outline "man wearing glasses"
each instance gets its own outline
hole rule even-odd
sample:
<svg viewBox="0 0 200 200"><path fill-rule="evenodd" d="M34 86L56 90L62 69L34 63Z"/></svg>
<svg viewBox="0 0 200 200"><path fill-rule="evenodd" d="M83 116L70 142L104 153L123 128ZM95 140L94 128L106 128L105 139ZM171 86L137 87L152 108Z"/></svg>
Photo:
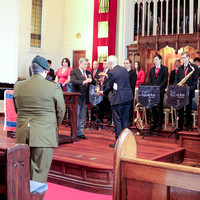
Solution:
<svg viewBox="0 0 200 200"><path fill-rule="evenodd" d="M177 72L175 83L176 84L180 82L183 79L193 70L192 68L194 68L194 71L190 77L189 77L185 83L185 85L189 86L189 103L190 104L186 105L186 109L185 124L184 123L184 107L178 110L179 121L178 122L178 127L177 131L179 131L183 130L183 126L185 127L184 130L187 131L192 127L192 118L191 114L192 102L193 97L194 99L195 94L195 90L197 87L198 71L198 67L190 62L189 60L190 58L190 54L187 52L182 52L181 55L181 59L183 63L184 64L180 66Z"/></svg>

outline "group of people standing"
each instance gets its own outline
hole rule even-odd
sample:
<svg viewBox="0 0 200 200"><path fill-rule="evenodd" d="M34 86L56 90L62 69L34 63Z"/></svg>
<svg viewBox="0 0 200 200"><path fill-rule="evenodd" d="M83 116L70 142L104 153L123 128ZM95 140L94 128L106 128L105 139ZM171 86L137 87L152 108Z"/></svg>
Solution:
<svg viewBox="0 0 200 200"><path fill-rule="evenodd" d="M103 95L103 101L97 107L98 112L97 115L99 119L103 121L104 113L106 113L108 124L113 119L115 130L115 136L116 140L124 129L129 127L133 121L133 103L135 88L144 83L144 71L140 69L140 63L135 61L134 70L131 68L132 62L129 58L124 61L124 67L118 65L117 57L113 56L109 56L107 60L103 62L103 71L98 70L98 61L93 61L93 72L88 71L88 58L79 58L79 66L75 69L71 69L69 58L64 58L61 63L62 67L58 69L55 75L51 67L51 62L40 56L35 56L29 69L32 75L29 79L21 81L17 81L14 87L13 99L17 117L16 143L24 143L30 145L31 157L31 179L40 182L46 182L53 156L54 148L58 146L57 133L59 126L63 119L65 112L65 105L62 91L65 91L64 86L71 81L72 87L71 92L80 92L81 94L78 98L78 107L77 132L78 140L87 138L84 134L84 127L86 120L87 105L89 102L89 85L99 83L103 85L102 90L96 94ZM191 109L192 99L194 96L194 92L197 87L198 71L198 67L189 62L190 56L188 52L182 52L181 57L183 64L175 69L174 85L183 79L193 70L192 74L185 83L190 87L189 103L186 107L186 123L184 124L184 108L178 109L179 118L178 131L182 130L184 125L188 131L191 126ZM163 100L164 94L168 81L168 68L162 64L162 56L157 53L154 57L154 67L150 69L148 81L148 85L160 86L160 104L152 109L153 115L153 124L151 129L161 130L163 118ZM109 146L115 147L115 143Z"/></svg>
<svg viewBox="0 0 200 200"><path fill-rule="evenodd" d="M189 131L189 130L192 126L192 118L191 114L192 104L192 100L194 97L195 93L195 89L197 89L198 71L198 67L194 64L190 62L190 54L187 52L182 52L181 55L182 65L180 65L180 61L178 58L175 62L175 69L171 72L169 82L169 84L176 85L185 78L184 85L188 85L189 89L189 103L186 107L186 115L184 115L184 107L183 107L176 111L178 111L178 118L179 116L177 132L183 130ZM162 129L163 115L163 102L165 90L168 83L168 69L167 67L162 65L162 59L161 55L157 54L154 57L154 64L155 66L150 70L149 75L148 84L151 85L160 86L160 102L158 106L152 108L153 120L153 125L151 126L151 130L156 129L160 131ZM192 71L194 72L190 74L191 70Z"/></svg>

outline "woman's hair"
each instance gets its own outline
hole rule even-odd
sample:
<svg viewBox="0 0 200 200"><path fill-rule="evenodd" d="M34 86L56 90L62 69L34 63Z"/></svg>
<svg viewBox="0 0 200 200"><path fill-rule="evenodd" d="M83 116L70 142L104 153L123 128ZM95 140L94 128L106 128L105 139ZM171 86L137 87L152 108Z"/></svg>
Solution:
<svg viewBox="0 0 200 200"><path fill-rule="evenodd" d="M140 62L139 61L135 61L135 63L138 63L138 73L140 71L141 67ZM133 67L135 68L135 66ZM135 70L136 70L137 69L135 69Z"/></svg>
<svg viewBox="0 0 200 200"><path fill-rule="evenodd" d="M64 60L68 63L68 67L70 67L70 60L67 58L63 58L61 62L62 67L63 65Z"/></svg>

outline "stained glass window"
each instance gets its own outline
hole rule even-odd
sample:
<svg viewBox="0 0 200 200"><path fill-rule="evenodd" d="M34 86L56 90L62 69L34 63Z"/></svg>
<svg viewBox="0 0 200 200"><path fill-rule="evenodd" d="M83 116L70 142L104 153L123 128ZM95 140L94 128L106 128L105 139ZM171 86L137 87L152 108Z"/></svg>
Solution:
<svg viewBox="0 0 200 200"><path fill-rule="evenodd" d="M99 13L105 13L109 12L109 0L99 0Z"/></svg>
<svg viewBox="0 0 200 200"><path fill-rule="evenodd" d="M98 22L98 38L107 38L108 36L108 21L101 21L103 22Z"/></svg>
<svg viewBox="0 0 200 200"><path fill-rule="evenodd" d="M40 49L41 45L41 31L42 15L42 0L32 0L32 9L31 26L31 36L30 40L31 42L30 43L31 47L39 47Z"/></svg>
<svg viewBox="0 0 200 200"><path fill-rule="evenodd" d="M108 54L108 46L98 46L98 61L99 63L103 63L104 60L107 60Z"/></svg>

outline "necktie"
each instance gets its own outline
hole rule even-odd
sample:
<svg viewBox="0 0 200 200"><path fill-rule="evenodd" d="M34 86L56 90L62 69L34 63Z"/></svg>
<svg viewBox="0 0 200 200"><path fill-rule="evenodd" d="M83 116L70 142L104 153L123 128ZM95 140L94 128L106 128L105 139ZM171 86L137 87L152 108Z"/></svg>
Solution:
<svg viewBox="0 0 200 200"><path fill-rule="evenodd" d="M187 66L184 66L185 76L187 75Z"/></svg>
<svg viewBox="0 0 200 200"><path fill-rule="evenodd" d="M102 86L105 76L102 75L100 82ZM106 70L104 70L103 73L106 73Z"/></svg>
<svg viewBox="0 0 200 200"><path fill-rule="evenodd" d="M83 76L86 81L86 76L84 71L83 73Z"/></svg>
<svg viewBox="0 0 200 200"><path fill-rule="evenodd" d="M156 67L156 78L159 72L159 67Z"/></svg>
<svg viewBox="0 0 200 200"><path fill-rule="evenodd" d="M95 69L93 72L93 79L95 77L96 71Z"/></svg>
<svg viewBox="0 0 200 200"><path fill-rule="evenodd" d="M83 75L84 79L86 80L87 79L85 71L84 70ZM84 85L86 86L87 87L88 87L88 83Z"/></svg>

